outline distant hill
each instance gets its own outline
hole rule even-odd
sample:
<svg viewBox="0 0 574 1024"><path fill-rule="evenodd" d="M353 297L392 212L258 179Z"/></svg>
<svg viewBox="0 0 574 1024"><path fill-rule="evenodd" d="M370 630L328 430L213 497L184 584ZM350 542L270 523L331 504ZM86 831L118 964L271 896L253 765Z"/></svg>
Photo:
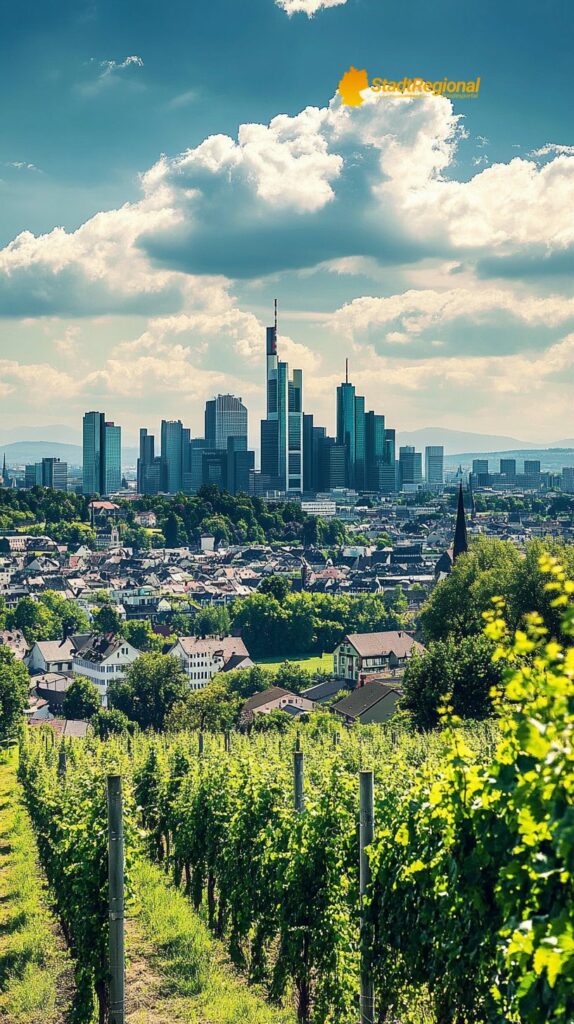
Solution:
<svg viewBox="0 0 574 1024"><path fill-rule="evenodd" d="M516 438L500 435L482 434L437 427L429 427L411 431L398 431L398 445L414 445L417 450L423 450L426 445L443 445L447 455L463 452L485 453L512 450L519 450L547 448L545 444L520 440ZM551 447L569 447L574 446L574 441L555 442Z"/></svg>
<svg viewBox="0 0 574 1024"><path fill-rule="evenodd" d="M8 467L13 466L19 466L40 461L44 458L55 457L67 462L71 466L82 466L82 449L80 445L51 441L18 441L0 446L0 460L2 460L5 452Z"/></svg>
<svg viewBox="0 0 574 1024"><path fill-rule="evenodd" d="M490 472L499 472L499 459L504 458L516 459L518 473L523 472L523 463L525 459L532 460L540 459L541 471L560 472L564 466L574 466L574 444L568 447L564 447L517 449L511 449L496 451L476 451L445 455L444 465L446 471L456 471L459 465L465 470L471 468L473 460L477 458L488 459Z"/></svg>

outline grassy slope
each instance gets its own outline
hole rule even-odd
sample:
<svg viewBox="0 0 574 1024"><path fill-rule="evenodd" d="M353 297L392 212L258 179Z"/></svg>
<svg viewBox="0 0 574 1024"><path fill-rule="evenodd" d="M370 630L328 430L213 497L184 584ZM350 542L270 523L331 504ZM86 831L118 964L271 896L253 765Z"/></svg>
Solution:
<svg viewBox="0 0 574 1024"><path fill-rule="evenodd" d="M197 915L184 895L170 883L160 868L145 861L137 861L132 870L132 880L135 896L135 911L128 922L126 935L127 969L126 1005L127 1009L126 1024L295 1024L294 1011L269 1006L254 989L250 989L227 962L221 946L213 939L201 918Z"/></svg>
<svg viewBox="0 0 574 1024"><path fill-rule="evenodd" d="M45 885L38 863L35 842L28 814L21 801L21 792L16 777L16 749L0 755L0 1021L10 1024L60 1024L65 1020L73 992L73 972L59 929L47 903Z"/></svg>
<svg viewBox="0 0 574 1024"><path fill-rule="evenodd" d="M281 657L265 659L259 659L256 663L271 672L277 669L279 665L286 661L312 672L322 672L333 673L333 654L324 654L319 656L311 655L305 655L290 657L289 658Z"/></svg>

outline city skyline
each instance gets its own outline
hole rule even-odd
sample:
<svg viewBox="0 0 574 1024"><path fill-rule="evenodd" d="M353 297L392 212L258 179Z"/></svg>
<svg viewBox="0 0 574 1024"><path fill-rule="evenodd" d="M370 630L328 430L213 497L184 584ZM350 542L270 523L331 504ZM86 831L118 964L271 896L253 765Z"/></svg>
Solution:
<svg viewBox="0 0 574 1024"><path fill-rule="evenodd" d="M244 396L255 425L265 415L260 340L274 296L279 295L282 359L306 374L306 398L331 435L336 429L331 399L348 355L355 385L369 409L381 404L398 431L434 426L502 434L545 443L567 436L574 393L574 307L569 280L574 252L574 227L565 212L574 205L574 153L569 102L554 83L568 72L574 10L552 0L543 12L534 0L483 11L471 32L460 4L448 3L444 19L419 0L403 10L371 0L307 4L308 16L273 0L251 0L248 12L225 0L191 14L181 0L174 0L169 31L146 9L134 20L125 1L78 5L58 0L50 14L37 10L32 60L18 10L7 11L1 74L6 113L0 156L0 431L60 424L72 431L86 408L108 408L135 446L139 424L180 416L199 433L204 402L218 392ZM336 85L351 64L373 75L481 78L480 94L472 101L441 96L392 99L366 90L360 107L343 106Z"/></svg>

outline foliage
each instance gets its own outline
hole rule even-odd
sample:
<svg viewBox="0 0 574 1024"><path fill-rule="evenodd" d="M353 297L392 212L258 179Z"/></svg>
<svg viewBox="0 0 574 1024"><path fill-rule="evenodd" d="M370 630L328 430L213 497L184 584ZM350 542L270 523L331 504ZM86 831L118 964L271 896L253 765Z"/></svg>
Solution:
<svg viewBox="0 0 574 1024"><path fill-rule="evenodd" d="M123 680L112 683L108 690L108 699L110 706L124 712L130 720L135 722L142 728L163 729L166 717L175 703L185 699L189 689L188 681L179 661L174 656L155 653L148 653L140 656L128 668Z"/></svg>
<svg viewBox="0 0 574 1024"><path fill-rule="evenodd" d="M127 733L130 725L129 720L123 712L117 709L99 708L96 713L91 719L91 725L94 731L95 735L104 740L113 735L121 735Z"/></svg>
<svg viewBox="0 0 574 1024"><path fill-rule="evenodd" d="M99 710L101 701L98 690L95 684L87 678L75 677L66 692L63 703L63 714L66 719L83 720L90 720Z"/></svg>
<svg viewBox="0 0 574 1024"><path fill-rule="evenodd" d="M123 623L117 610L111 603L106 602L95 612L92 623L93 629L96 633L117 635L123 633Z"/></svg>
<svg viewBox="0 0 574 1024"><path fill-rule="evenodd" d="M463 718L482 719L493 713L492 689L500 682L501 672L500 664L492 661L494 644L483 635L470 635L459 640L449 637L445 640L431 642L422 655L416 655L408 662L403 679L403 695L400 702L401 708L409 712L416 727L422 729L431 729L439 724L439 711L448 695L455 714Z"/></svg>
<svg viewBox="0 0 574 1024"><path fill-rule="evenodd" d="M76 633L85 633L89 631L89 624L87 616L72 600L65 599L53 591L47 590L39 596L37 600L30 597L21 598L14 609L4 614L7 628L22 630L28 644L32 645L35 641L53 640Z"/></svg>
<svg viewBox="0 0 574 1024"><path fill-rule="evenodd" d="M14 736L22 722L22 717L28 702L29 678L28 673L22 662L17 660L9 648L4 645L0 645L0 740L5 740Z"/></svg>
<svg viewBox="0 0 574 1024"><path fill-rule="evenodd" d="M542 614L552 635L557 637L560 627L560 617L545 589L544 576L540 569L540 559L545 551L558 558L565 566L569 574L574 578L574 546L548 540L532 540L525 546L524 558L510 543L478 536L471 544L467 553L457 559L449 576L435 587L421 613L421 621L426 641L444 639L450 635L461 637L480 633L483 626L483 613L489 609L493 597L500 596L505 600L507 620L511 629L519 628L525 615L535 608Z"/></svg>
<svg viewBox="0 0 574 1024"><path fill-rule="evenodd" d="M332 651L348 632L382 631L399 628L403 625L402 615L386 605L383 596L371 595L356 597L303 593L288 594L282 601L269 594L259 592L234 603L232 611L232 624L234 629L239 629L251 655L256 658L278 655L288 655L295 651L300 653Z"/></svg>

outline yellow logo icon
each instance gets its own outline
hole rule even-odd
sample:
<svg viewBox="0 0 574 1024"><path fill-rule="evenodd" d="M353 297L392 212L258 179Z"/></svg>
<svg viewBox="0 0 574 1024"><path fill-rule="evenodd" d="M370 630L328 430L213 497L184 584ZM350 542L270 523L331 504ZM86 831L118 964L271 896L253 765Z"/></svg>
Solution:
<svg viewBox="0 0 574 1024"><path fill-rule="evenodd" d="M353 106L359 106L364 102L360 92L369 88L369 83L366 69L358 70L352 66L342 77L338 85L338 90L341 96L341 100L343 104Z"/></svg>

